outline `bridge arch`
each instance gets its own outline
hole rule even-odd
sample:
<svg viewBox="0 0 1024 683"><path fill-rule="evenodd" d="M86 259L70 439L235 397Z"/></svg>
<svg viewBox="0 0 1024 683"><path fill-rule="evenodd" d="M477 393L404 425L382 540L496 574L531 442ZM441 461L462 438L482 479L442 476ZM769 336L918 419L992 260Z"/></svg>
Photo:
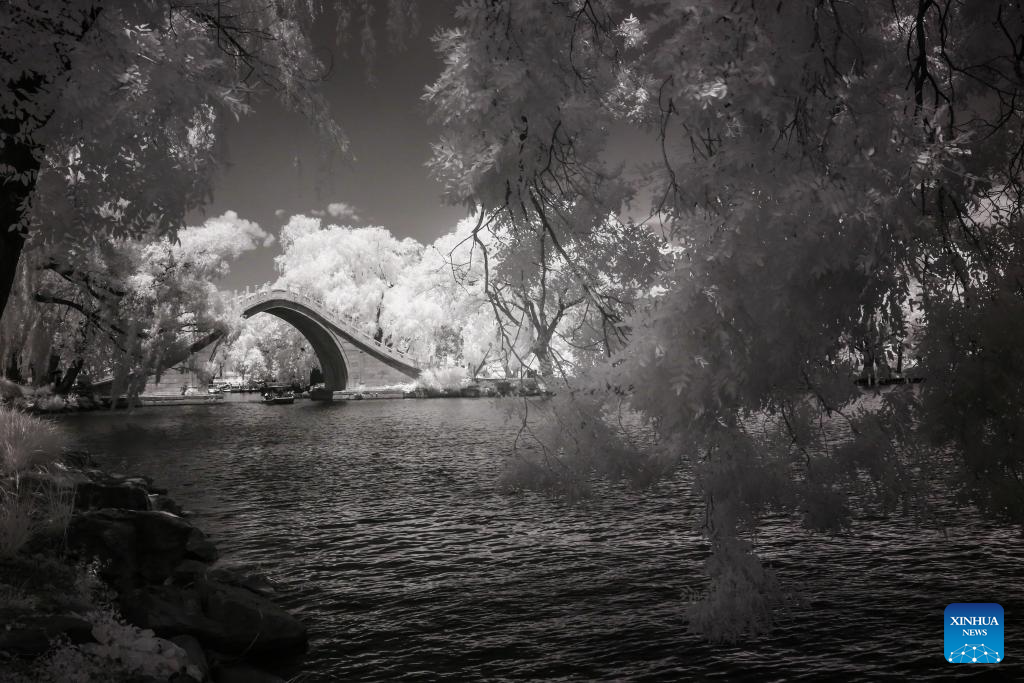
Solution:
<svg viewBox="0 0 1024 683"><path fill-rule="evenodd" d="M326 389L336 392L345 389L353 379L360 384L371 385L398 384L419 376L423 363L419 359L387 346L362 332L356 320L332 310L323 302L299 292L265 286L254 293L243 295L239 301L242 317L248 318L259 313L267 313L277 316L297 328L310 343L321 365Z"/></svg>
<svg viewBox="0 0 1024 683"><path fill-rule="evenodd" d="M326 389L339 392L348 386L349 364L343 347L327 326L292 302L271 300L256 304L243 312L243 317L247 318L262 312L273 315L287 322L297 329L311 345L320 364Z"/></svg>

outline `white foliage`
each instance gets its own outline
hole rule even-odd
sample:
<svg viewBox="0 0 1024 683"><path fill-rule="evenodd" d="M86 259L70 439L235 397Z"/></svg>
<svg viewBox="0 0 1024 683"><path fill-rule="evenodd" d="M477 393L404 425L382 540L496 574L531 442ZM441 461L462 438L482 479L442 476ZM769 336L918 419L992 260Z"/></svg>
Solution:
<svg viewBox="0 0 1024 683"><path fill-rule="evenodd" d="M363 331L416 356L454 364L474 361L480 354L465 359L462 352L468 338L471 347L488 345L474 336L493 333L479 312L484 303L482 296L482 261L467 238L473 221L464 219L454 231L426 247L411 239L397 240L383 227L353 227L323 223L320 218L298 215L292 217L279 233L283 252L275 261L280 274L277 285L294 288L320 298L337 311L354 317Z"/></svg>
<svg viewBox="0 0 1024 683"><path fill-rule="evenodd" d="M623 19L616 30L617 34L622 37L627 48L635 48L643 46L647 40L646 32L641 24L640 20L634 15L630 14L627 18Z"/></svg>

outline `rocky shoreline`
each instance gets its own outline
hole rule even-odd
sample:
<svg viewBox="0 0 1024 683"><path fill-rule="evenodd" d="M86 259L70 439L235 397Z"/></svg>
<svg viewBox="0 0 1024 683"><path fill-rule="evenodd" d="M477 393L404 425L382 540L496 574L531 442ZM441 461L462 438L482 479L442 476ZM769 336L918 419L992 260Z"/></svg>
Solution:
<svg viewBox="0 0 1024 683"><path fill-rule="evenodd" d="M149 478L104 472L85 452L65 454L63 466L46 473L22 474L19 485L23 490L62 491L73 497L74 509L62 538L36 539L35 558L55 558L54 564L63 563L68 572L50 571L58 580L46 582L31 567L48 563L31 557L0 563L0 578L17 580L21 571L25 597L0 603L0 670L19 660L25 669L35 659L53 655L55 646L78 648L76 652L108 654L119 647L114 659L122 662L130 655L146 659L145 675L131 677L132 682L217 683L282 681L270 671L285 669L309 648L306 625L274 603L274 583L254 572L218 566L219 551L206 535L189 521L180 506ZM71 587L59 587L70 573L90 566L108 595L110 611L119 613L131 628L130 642L115 642L90 609L89 600L75 597Z"/></svg>

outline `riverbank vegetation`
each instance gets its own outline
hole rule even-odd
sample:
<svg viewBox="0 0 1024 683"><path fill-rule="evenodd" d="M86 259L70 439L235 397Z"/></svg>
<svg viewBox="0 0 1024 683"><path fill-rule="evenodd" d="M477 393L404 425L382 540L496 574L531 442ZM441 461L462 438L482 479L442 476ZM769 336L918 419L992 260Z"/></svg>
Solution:
<svg viewBox="0 0 1024 683"><path fill-rule="evenodd" d="M445 65L423 96L439 131L429 166L451 202L471 216L429 246L395 238L385 228L327 224L313 216L293 215L280 230L279 284L306 291L355 318L367 334L390 346L480 375L536 376L558 395L523 423L541 457L528 468L531 480L548 489L594 474L647 482L677 466L690 468L707 511L696 523L711 542L710 591L690 616L705 635L735 638L768 627L776 588L752 541L763 515L783 512L816 532L842 531L871 500L885 510L921 506L937 489L1009 526L1024 523L1024 348L1022 133L1024 9L1004 3L959 3L942 0L712 3L524 0L462 3L434 43ZM87 365L94 377L109 371L129 392L210 334L224 335L228 369L242 375L302 376L315 366L308 344L284 325L232 324L231 300L211 285L235 254L267 243L267 233L232 214L186 231L181 217L205 195L223 115L242 113L250 77L282 94L342 149L345 141L304 74L319 72L302 27L303 3L262 5L246 28L196 2L171 10L153 3L138 16L71 2L46 22L6 22L26 29L0 39L39 63L32 71L0 59L0 78L14 86L0 100L4 187L0 341L6 373L32 367L35 382L68 385ZM922 382L865 400L855 380L904 379L910 366ZM639 445L622 426L621 415L638 416L657 438ZM126 103L115 110L92 94L123 89ZM227 244L189 241L226 224ZM164 93L175 106L151 114L151 101ZM63 234L56 226L90 226L87 234Z"/></svg>

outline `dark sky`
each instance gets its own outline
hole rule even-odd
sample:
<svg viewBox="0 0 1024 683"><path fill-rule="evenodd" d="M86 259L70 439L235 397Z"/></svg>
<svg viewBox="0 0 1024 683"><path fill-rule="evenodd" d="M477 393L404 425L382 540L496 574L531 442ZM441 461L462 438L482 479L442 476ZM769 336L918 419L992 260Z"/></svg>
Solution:
<svg viewBox="0 0 1024 683"><path fill-rule="evenodd" d="M357 37L346 40L344 49L337 44L334 17L323 18L314 30L314 44L333 68L322 86L333 114L346 131L351 143L348 157L325 155L324 144L303 116L287 111L270 96L253 103L254 111L237 122L229 122L226 135L227 161L214 187L213 202L188 216L190 226L230 209L276 236L292 214L325 212L330 203L343 202L353 207L359 218L358 222L324 216L325 223L385 226L398 238L411 237L427 244L451 230L467 212L464 208L445 205L441 199L442 186L431 178L425 165L440 129L428 123L429 107L421 100L425 87L439 76L444 65L431 40L438 30L455 25L452 12L456 0L419 1L420 29L406 40L406 49L399 51L389 45L382 2L372 3L378 10L373 24L378 49L371 65L361 58ZM281 252L277 244L242 255L220 287L234 290L276 279L272 258ZM624 128L613 134L607 151L609 160L635 162L644 157L655 158L658 152L650 135Z"/></svg>
<svg viewBox="0 0 1024 683"><path fill-rule="evenodd" d="M227 162L215 185L213 202L188 217L191 225L230 209L275 235L291 214L325 211L329 203L344 202L353 207L364 225L383 225L399 238L412 237L426 244L454 228L458 220L467 214L464 208L443 205L440 185L429 177L425 165L438 130L427 123L428 109L420 99L426 85L439 76L443 64L429 40L438 28L451 24L449 2L421 3L421 29L408 40L404 52L389 47L381 16L376 17L377 51L371 70L374 82L367 82L367 63L359 56L359 44L348 43L347 58L333 42L333 21L324 21L315 36L319 49L333 56L333 68L323 87L333 113L351 140L349 158L326 159L321 141L302 116L289 112L270 98L254 102L254 113L230 124L226 134ZM271 260L279 251L276 245L242 256L222 287L231 289L276 278ZM325 221L350 222L326 217Z"/></svg>

